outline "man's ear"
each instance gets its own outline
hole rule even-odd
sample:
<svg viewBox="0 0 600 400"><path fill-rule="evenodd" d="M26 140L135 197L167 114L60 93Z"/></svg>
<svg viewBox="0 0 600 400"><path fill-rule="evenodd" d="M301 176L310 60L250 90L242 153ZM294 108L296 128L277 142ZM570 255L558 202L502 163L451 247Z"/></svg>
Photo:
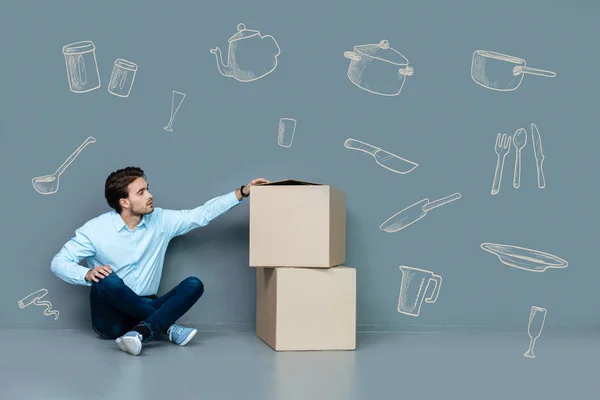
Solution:
<svg viewBox="0 0 600 400"><path fill-rule="evenodd" d="M130 207L130 204L128 199L122 198L119 201L120 204L122 209L125 209Z"/></svg>

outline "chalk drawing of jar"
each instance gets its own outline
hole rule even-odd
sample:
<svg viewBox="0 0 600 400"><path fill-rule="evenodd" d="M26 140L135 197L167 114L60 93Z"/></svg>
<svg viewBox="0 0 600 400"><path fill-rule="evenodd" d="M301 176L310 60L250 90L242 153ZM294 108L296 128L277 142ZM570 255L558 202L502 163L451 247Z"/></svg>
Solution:
<svg viewBox="0 0 600 400"><path fill-rule="evenodd" d="M101 85L100 77L97 65L95 50L95 44L91 41L80 41L63 46L62 52L65 58L67 74L70 90L75 93L84 93L98 89Z"/></svg>
<svg viewBox="0 0 600 400"><path fill-rule="evenodd" d="M138 68L137 64L120 58L115 61L108 87L108 91L112 94L119 97L128 97L132 88Z"/></svg>

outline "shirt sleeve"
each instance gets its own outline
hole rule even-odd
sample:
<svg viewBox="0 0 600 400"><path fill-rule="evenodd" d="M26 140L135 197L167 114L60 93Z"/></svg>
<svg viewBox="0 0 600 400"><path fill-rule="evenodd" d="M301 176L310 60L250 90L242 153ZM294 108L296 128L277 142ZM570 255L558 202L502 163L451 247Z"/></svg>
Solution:
<svg viewBox="0 0 600 400"><path fill-rule="evenodd" d="M67 283L86 286L91 286L92 282L85 281L85 276L89 269L79 264L85 258L95 255L96 251L86 231L86 225L76 230L74 237L70 239L54 257L51 263L51 269L54 274Z"/></svg>
<svg viewBox="0 0 600 400"><path fill-rule="evenodd" d="M227 194L210 199L204 204L196 208L188 210L175 210L163 209L162 221L169 239L182 235L196 228L205 226L217 217L225 213L242 201L237 199L234 191Z"/></svg>

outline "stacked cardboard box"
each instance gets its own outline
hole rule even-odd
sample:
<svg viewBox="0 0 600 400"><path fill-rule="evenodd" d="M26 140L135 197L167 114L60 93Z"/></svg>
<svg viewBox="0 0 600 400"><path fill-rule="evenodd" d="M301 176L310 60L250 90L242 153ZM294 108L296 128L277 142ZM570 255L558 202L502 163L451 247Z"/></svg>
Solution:
<svg viewBox="0 0 600 400"><path fill-rule="evenodd" d="M354 350L356 333L356 270L344 265L346 258L346 193L332 186L293 180L284 180L253 187L250 199L250 232L249 265L256 268L257 299L256 304L256 335L275 350Z"/></svg>

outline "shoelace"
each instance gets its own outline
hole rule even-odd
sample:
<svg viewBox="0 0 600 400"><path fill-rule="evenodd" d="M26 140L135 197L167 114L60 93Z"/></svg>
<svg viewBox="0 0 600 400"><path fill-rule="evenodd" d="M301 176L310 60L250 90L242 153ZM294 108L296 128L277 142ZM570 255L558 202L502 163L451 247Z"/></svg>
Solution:
<svg viewBox="0 0 600 400"><path fill-rule="evenodd" d="M177 334L181 334L183 330L183 327L176 324L173 324L169 329L169 336L171 339L174 331Z"/></svg>

